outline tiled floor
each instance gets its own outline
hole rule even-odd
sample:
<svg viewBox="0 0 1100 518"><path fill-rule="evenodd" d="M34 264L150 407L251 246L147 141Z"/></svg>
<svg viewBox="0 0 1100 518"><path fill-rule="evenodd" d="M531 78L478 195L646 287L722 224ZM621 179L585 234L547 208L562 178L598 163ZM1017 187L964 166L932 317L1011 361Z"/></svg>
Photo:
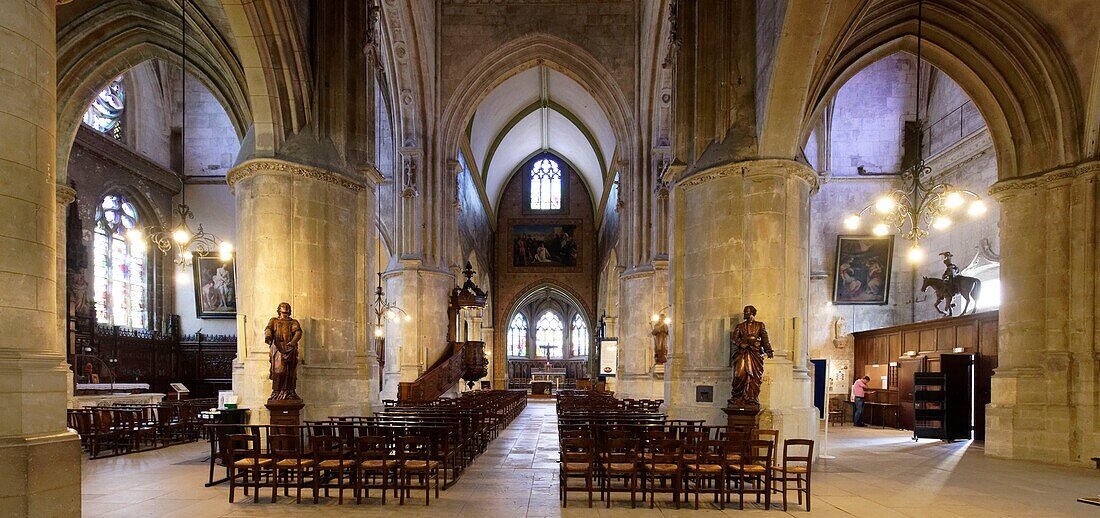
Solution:
<svg viewBox="0 0 1100 518"><path fill-rule="evenodd" d="M205 443L184 445L145 453L83 462L83 512L85 516L197 517L234 516L312 516L339 514L372 516L493 517L621 517L676 515L722 516L723 512L711 507L697 511L672 509L670 501L656 509L631 509L621 494L616 496L611 508L587 509L584 495L571 496L570 508L561 509L557 499L557 440L553 402L532 402L525 411L462 476L458 483L425 508L420 498L402 507L388 501L384 508L373 497L369 504L338 506L334 497L317 505L280 498L278 503L227 502L227 486L203 487L207 474ZM1091 469L1066 468L985 458L980 448L969 443L947 444L926 440L914 444L905 432L851 427L833 427L830 434L835 460L819 460L815 468L812 514L792 505L791 516L931 516L935 518L1001 516L1076 516L1100 514L1100 509L1076 503L1075 497L1100 494L1100 473ZM750 510L726 509L726 515L765 514L756 505ZM766 516L783 516L783 511L772 510Z"/></svg>

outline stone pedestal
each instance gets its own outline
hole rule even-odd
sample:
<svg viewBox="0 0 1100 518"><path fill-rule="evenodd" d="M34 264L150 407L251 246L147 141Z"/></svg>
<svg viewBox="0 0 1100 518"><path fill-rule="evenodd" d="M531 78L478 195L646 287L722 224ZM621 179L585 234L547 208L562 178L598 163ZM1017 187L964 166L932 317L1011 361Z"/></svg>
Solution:
<svg viewBox="0 0 1100 518"><path fill-rule="evenodd" d="M269 412L271 425L286 426L296 426L300 424L300 411L304 406L304 402L300 399L285 399L281 400L268 400L265 406Z"/></svg>
<svg viewBox="0 0 1100 518"><path fill-rule="evenodd" d="M728 399L726 407L722 409L727 416L727 425L732 428L738 428L750 432L758 427L759 419L758 419L762 409L759 405L739 403Z"/></svg>

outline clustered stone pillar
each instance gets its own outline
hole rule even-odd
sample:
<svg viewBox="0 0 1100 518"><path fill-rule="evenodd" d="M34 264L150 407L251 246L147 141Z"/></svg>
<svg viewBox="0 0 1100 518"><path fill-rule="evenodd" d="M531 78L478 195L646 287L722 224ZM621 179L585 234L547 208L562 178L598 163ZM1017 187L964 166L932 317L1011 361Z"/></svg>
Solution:
<svg viewBox="0 0 1100 518"><path fill-rule="evenodd" d="M238 354L234 369L234 389L240 397L240 406L251 409L252 422L266 423L270 420L264 405L270 395L269 350L262 332L280 302L289 302L305 334L300 344L297 392L305 403L302 420L322 419L331 415L365 415L370 409L368 394L371 388L365 338L366 264L372 264L362 256L371 252L370 240L361 238L362 215L375 213L375 197L360 183L321 169L272 159L257 159L242 164L229 171L228 180L237 200L238 256Z"/></svg>
<svg viewBox="0 0 1100 518"><path fill-rule="evenodd" d="M5 35L0 61L0 81L20 94L0 97L0 124L4 137L0 153L0 282L5 288L0 295L0 412L0 516L71 516L80 514L80 449L78 437L67 430L65 410L67 405L66 368L63 344L58 341L57 249L56 218L59 203L56 184L56 79L55 75L56 25L56 1L14 2L0 9L0 29Z"/></svg>
<svg viewBox="0 0 1100 518"><path fill-rule="evenodd" d="M656 366L654 358L654 341L651 335L651 318L654 313L671 314L670 310L664 308L668 303L667 289L668 283L667 261L657 261L654 267L621 276L620 295L626 303L620 305L620 335L610 335L619 337L619 361L616 379L616 392L623 398L664 399L664 365ZM618 271L611 274L618 275Z"/></svg>
<svg viewBox="0 0 1100 518"><path fill-rule="evenodd" d="M789 160L756 160L730 164L695 173L678 182L672 194L674 228L670 271L674 317L666 382L670 413L679 418L705 419L712 424L726 423L722 410L730 394L729 333L740 320L743 306L752 304L759 310L758 319L766 323L776 358L765 360L765 375L760 400L763 411L760 417L760 427L780 429L781 438L813 438L816 434L816 411L813 407L805 339L808 285L809 197L817 181L812 169ZM712 387L712 402L696 401L696 387Z"/></svg>
<svg viewBox="0 0 1100 518"><path fill-rule="evenodd" d="M1100 432L1096 431L1098 385L1095 358L1099 348L1095 324L1100 313L1096 301L1098 258L1095 247L1100 236L1098 175L1100 163L1093 162L1036 176L1000 181L990 192L1001 204L1001 271L1002 299L999 318L998 363L992 381L992 396L986 412L986 453L993 456L1070 464L1087 464L1100 446Z"/></svg>

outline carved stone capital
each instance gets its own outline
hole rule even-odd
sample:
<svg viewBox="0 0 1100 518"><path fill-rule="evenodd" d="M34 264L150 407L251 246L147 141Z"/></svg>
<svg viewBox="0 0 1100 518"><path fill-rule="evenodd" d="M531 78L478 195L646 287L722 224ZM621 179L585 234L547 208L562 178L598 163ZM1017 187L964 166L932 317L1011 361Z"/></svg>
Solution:
<svg viewBox="0 0 1100 518"><path fill-rule="evenodd" d="M1071 183L1075 180L1097 174L1100 170L1100 161L1093 161L1026 176L1001 180L994 184L988 191L989 195L1000 202L1017 195L1038 188L1044 188L1065 183Z"/></svg>
<svg viewBox="0 0 1100 518"><path fill-rule="evenodd" d="M811 192L815 192L819 187L818 178L816 172L808 166L792 160L780 159L764 159L731 163L713 168L679 179L678 184L686 188L691 188L718 179L739 175L745 178L774 176L786 178L790 177L804 181L808 186Z"/></svg>
<svg viewBox="0 0 1100 518"><path fill-rule="evenodd" d="M67 185L61 184L56 184L56 200L59 205L67 205L75 200L76 194L76 190Z"/></svg>
<svg viewBox="0 0 1100 518"><path fill-rule="evenodd" d="M226 181L231 190L235 190L235 184L244 179L263 173L273 173L286 174L333 184L357 192L365 189L364 185L320 168L269 158L262 158L247 161L229 170L226 176Z"/></svg>

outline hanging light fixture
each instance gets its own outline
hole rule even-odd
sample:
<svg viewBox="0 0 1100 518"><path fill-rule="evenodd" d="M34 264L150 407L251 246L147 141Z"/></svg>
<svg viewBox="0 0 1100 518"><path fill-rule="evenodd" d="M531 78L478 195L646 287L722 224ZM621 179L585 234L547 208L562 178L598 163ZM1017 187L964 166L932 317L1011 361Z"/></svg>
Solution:
<svg viewBox="0 0 1100 518"><path fill-rule="evenodd" d="M174 251L174 262L178 268L175 275L176 281L180 283L186 282L188 278L187 270L192 264L194 257L207 257L215 254L224 263L232 260L234 249L230 242L220 240L213 234L205 231L201 223L193 230L188 222L196 217L186 202L186 192L184 179L186 172L186 152L181 149L180 176L180 201L174 212L179 221L171 226L150 226L144 230L134 229L128 232L127 237L132 244L144 250L149 241L161 252L166 255ZM187 89L186 84L186 66L187 62L186 41L186 0L181 3L181 100L181 146L186 146Z"/></svg>
<svg viewBox="0 0 1100 518"><path fill-rule="evenodd" d="M865 216L873 215L872 233L877 236L885 236L895 231L912 243L907 253L907 259L914 264L923 262L926 254L920 245L920 240L928 236L932 230L944 232L952 226L954 215L965 205L967 215L973 218L981 217L987 210L985 203L977 193L955 187L931 177L931 168L926 165L923 154L923 145L918 145L918 161L900 176L907 185L905 189L896 189L879 197L859 211L845 216L843 222L846 229L853 231L858 230ZM918 141L923 134L923 122L920 117L920 109L922 26L922 1L918 0L917 63L917 89L916 118Z"/></svg>

